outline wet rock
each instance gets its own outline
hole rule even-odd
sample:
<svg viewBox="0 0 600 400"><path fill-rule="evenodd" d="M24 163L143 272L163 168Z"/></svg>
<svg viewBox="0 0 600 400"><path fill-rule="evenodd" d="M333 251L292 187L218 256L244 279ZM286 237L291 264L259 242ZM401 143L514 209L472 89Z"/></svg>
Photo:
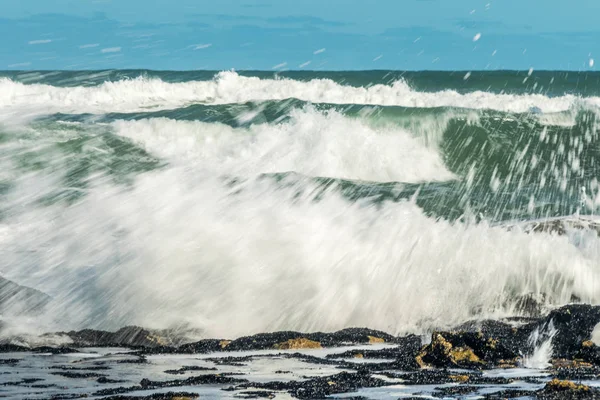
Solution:
<svg viewBox="0 0 600 400"><path fill-rule="evenodd" d="M351 328L332 333L316 333L306 334L288 331L280 332L259 334L240 338L232 341L223 348L228 351L255 350L295 348L305 348L332 347L355 344L395 342L395 337L383 332L361 328ZM311 347L293 347L295 346L313 346Z"/></svg>
<svg viewBox="0 0 600 400"><path fill-rule="evenodd" d="M476 386L462 385L458 386L447 387L439 388L435 388L436 392L433 393L433 396L438 397L453 397L462 396L475 393L481 388Z"/></svg>
<svg viewBox="0 0 600 400"><path fill-rule="evenodd" d="M32 351L31 350L31 349L26 347L12 344L0 344L0 353L24 352Z"/></svg>
<svg viewBox="0 0 600 400"><path fill-rule="evenodd" d="M387 386L396 384L372 377L369 373L359 371L355 373L342 372L338 374L326 377L321 377L309 379L305 381L278 382L260 383L249 383L238 386L244 388L257 388L278 391L287 391L293 396L300 399L322 399L333 394L353 392L360 388L367 388Z"/></svg>
<svg viewBox="0 0 600 400"><path fill-rule="evenodd" d="M597 355L597 348L593 346L587 349L582 345L591 339L591 335L594 328L600 321L600 307L582 304L574 304L565 306L551 312L540 326L541 329L547 327L551 322L557 332L552 341L554 357L559 358L572 359L578 356L585 357L590 360L598 360Z"/></svg>
<svg viewBox="0 0 600 400"><path fill-rule="evenodd" d="M33 352L38 353L61 354L68 354L79 353L79 351L75 349L68 347L55 347L44 346L40 347L37 347L31 350Z"/></svg>
<svg viewBox="0 0 600 400"><path fill-rule="evenodd" d="M408 357L413 358L417 355L422 345L421 338L413 334L405 337L395 339L395 343L400 345L393 347L376 350L362 349L351 350L341 353L336 353L327 355L326 358L332 359L349 358L354 358L360 355L360 358L371 359L400 359Z"/></svg>
<svg viewBox="0 0 600 400"><path fill-rule="evenodd" d="M566 399L596 399L600 398L600 390L591 388L589 386L575 383L575 382L563 380L553 379L541 390L537 392L537 398L543 400Z"/></svg>
<svg viewBox="0 0 600 400"><path fill-rule="evenodd" d="M84 379L95 378L106 377L106 375L97 373L89 372L78 372L63 371L59 372L52 372L51 374L53 375L60 376L68 378L77 379Z"/></svg>
<svg viewBox="0 0 600 400"><path fill-rule="evenodd" d="M140 383L141 388L146 389L154 389L167 387L214 384L239 384L247 382L247 380L235 378L218 374L210 374L205 375L194 376L183 380L161 381L152 381L148 379L143 379Z"/></svg>
<svg viewBox="0 0 600 400"><path fill-rule="evenodd" d="M279 350L302 349L321 349L322 347L319 342L304 338L297 338L295 339L290 339L282 343L277 344L273 347Z"/></svg>
<svg viewBox="0 0 600 400"><path fill-rule="evenodd" d="M104 398L103 400L189 400L196 399L200 396L198 394L182 392L177 393L175 392L171 392L167 393L162 393L154 394L146 396L113 396Z"/></svg>
<svg viewBox="0 0 600 400"><path fill-rule="evenodd" d="M529 343L529 339L532 333L539 325L541 319L531 318L520 318L511 324L502 321L486 320L469 322L453 329L452 332L458 333L463 332L469 332L480 333L485 337L490 338L501 343L503 347L515 354L525 354L532 350Z"/></svg>
<svg viewBox="0 0 600 400"><path fill-rule="evenodd" d="M325 358L318 357L306 354L296 353L287 353L279 355L286 358L292 358L301 360L311 364L331 365L340 366L345 366L349 364L342 361L333 360Z"/></svg>
<svg viewBox="0 0 600 400"><path fill-rule="evenodd" d="M484 368L490 368L495 366L516 363L518 355L507 348L497 339L487 336L480 332L461 332L457 333L447 332L433 332L431 343L423 348L416 358L416 362L423 368L428 367L439 367L443 368L448 367L473 368L477 369Z"/></svg>
<svg viewBox="0 0 600 400"><path fill-rule="evenodd" d="M168 374L179 375L183 374L189 371L215 371L218 369L213 367L212 368L199 366L184 366L176 370L169 370L163 371Z"/></svg>
<svg viewBox="0 0 600 400"><path fill-rule="evenodd" d="M188 379L164 381L152 381L146 378L142 379L139 385L124 387L104 389L95 392L93 396L114 396L135 391L144 390L152 390L171 387L193 386L200 385L225 385L240 384L248 382L247 380L234 378L218 374L208 374L186 378ZM124 398L130 399L130 397L122 397Z"/></svg>
<svg viewBox="0 0 600 400"><path fill-rule="evenodd" d="M0 383L0 385L5 386L14 386L29 385L33 383L43 381L43 379L39 378L24 378L19 381L9 382L4 382Z"/></svg>
<svg viewBox="0 0 600 400"><path fill-rule="evenodd" d="M96 381L97 383L104 384L108 384L121 383L125 382L123 380L119 380L111 379L105 376L100 376Z"/></svg>
<svg viewBox="0 0 600 400"><path fill-rule="evenodd" d="M255 399L266 398L270 399L275 398L275 394L273 392L267 391L245 391L243 392L238 394L237 393L235 397L245 399Z"/></svg>
<svg viewBox="0 0 600 400"><path fill-rule="evenodd" d="M148 362L145 356L139 356L139 357L127 359L124 359L116 361L117 363L122 364L144 364Z"/></svg>
<svg viewBox="0 0 600 400"><path fill-rule="evenodd" d="M402 373L398 374L392 373L383 373L383 375L393 379L403 379L403 384L410 385L435 385L451 383L463 383L471 381L482 374L478 372L476 373L459 374L443 369L425 369L414 372Z"/></svg>
<svg viewBox="0 0 600 400"><path fill-rule="evenodd" d="M58 365L56 366L52 366L48 368L54 370L75 371L95 371L110 370L110 367L101 365L85 367L83 366L72 366L62 365Z"/></svg>
<svg viewBox="0 0 600 400"><path fill-rule="evenodd" d="M509 389L492 393L486 394L482 397L486 400L503 400L516 398L521 399L530 399L536 397L536 391L521 390L513 389Z"/></svg>
<svg viewBox="0 0 600 400"><path fill-rule="evenodd" d="M156 347L165 347L169 344L169 340L160 336L153 332L143 328L134 326L125 327L115 332L87 329L79 331L63 332L59 334L64 334L71 338L75 344L79 347L134 347L138 346L151 348Z"/></svg>

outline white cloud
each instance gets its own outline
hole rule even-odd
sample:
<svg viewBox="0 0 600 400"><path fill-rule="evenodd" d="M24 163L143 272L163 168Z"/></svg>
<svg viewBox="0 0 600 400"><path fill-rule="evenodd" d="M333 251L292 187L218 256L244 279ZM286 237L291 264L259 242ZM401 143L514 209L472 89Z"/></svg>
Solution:
<svg viewBox="0 0 600 400"><path fill-rule="evenodd" d="M194 50L199 50L208 48L212 46L212 44L208 43L210 44L199 44L194 46Z"/></svg>
<svg viewBox="0 0 600 400"><path fill-rule="evenodd" d="M311 61L306 61L308 62L305 62L299 65L299 68L303 68L311 64Z"/></svg>
<svg viewBox="0 0 600 400"><path fill-rule="evenodd" d="M94 48L99 46L101 44L95 43L97 44L87 44L79 46L80 49Z"/></svg>
<svg viewBox="0 0 600 400"><path fill-rule="evenodd" d="M20 63L12 64L8 65L9 68L24 67L30 66L31 64L31 62L23 62L25 63Z"/></svg>
<svg viewBox="0 0 600 400"><path fill-rule="evenodd" d="M114 47L110 48L105 48L101 50L101 53L114 53L119 52L121 51L121 47Z"/></svg>
<svg viewBox="0 0 600 400"><path fill-rule="evenodd" d="M326 48L323 48L319 49L313 52L314 55L317 55L325 52L326 50Z"/></svg>
<svg viewBox="0 0 600 400"><path fill-rule="evenodd" d="M481 37L481 33L477 33L473 38L474 43L475 42L478 41Z"/></svg>
<svg viewBox="0 0 600 400"><path fill-rule="evenodd" d="M287 66L287 62L283 62L283 63L273 66L272 69L279 69L283 68Z"/></svg>
<svg viewBox="0 0 600 400"><path fill-rule="evenodd" d="M50 43L53 41L49 39L44 39L42 40L37 40L29 41L28 44L30 45L45 44Z"/></svg>

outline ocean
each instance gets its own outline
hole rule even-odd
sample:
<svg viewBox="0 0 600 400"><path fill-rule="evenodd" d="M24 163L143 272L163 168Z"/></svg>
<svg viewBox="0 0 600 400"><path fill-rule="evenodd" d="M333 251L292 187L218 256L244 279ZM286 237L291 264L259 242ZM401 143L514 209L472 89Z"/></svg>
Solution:
<svg viewBox="0 0 600 400"><path fill-rule="evenodd" d="M156 329L188 329L203 337L231 337L280 330L315 332L362 326L395 334L424 333L476 319L528 316L532 308L547 310L573 302L600 304L600 239L593 228L600 205L600 73L547 71L437 72L360 71L352 72L80 71L0 72L0 276L49 295L51 299L43 313L29 317L20 301L5 307L2 325L7 334L32 334L88 328L114 330L131 324ZM556 229L533 229L549 220Z"/></svg>

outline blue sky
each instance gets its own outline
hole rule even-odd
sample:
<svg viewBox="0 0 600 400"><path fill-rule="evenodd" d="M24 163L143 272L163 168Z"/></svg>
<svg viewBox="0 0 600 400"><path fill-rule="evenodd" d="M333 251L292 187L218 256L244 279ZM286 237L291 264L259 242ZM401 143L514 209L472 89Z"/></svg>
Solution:
<svg viewBox="0 0 600 400"><path fill-rule="evenodd" d="M354 69L457 69L464 70L487 69L554 69L589 70L594 54L600 54L600 29L596 18L600 13L600 0L414 0L27 0L0 0L0 69L81 69L136 68L186 70L191 69L255 69L268 70L291 69L335 70Z"/></svg>

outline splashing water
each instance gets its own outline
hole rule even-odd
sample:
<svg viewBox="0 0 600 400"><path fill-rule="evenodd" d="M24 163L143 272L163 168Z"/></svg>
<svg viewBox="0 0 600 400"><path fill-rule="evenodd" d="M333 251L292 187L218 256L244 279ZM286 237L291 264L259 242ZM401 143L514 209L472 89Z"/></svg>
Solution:
<svg viewBox="0 0 600 400"><path fill-rule="evenodd" d="M507 89L459 90L450 75L441 74L436 92L414 89L428 80L362 83L351 73L343 77L356 84L344 84L338 76L307 76L303 79L244 76L227 71L200 81L161 75L112 80L110 73L102 73L89 85L65 85L66 79L19 82L19 75L0 80L0 85L0 162L0 276L45 292L53 298L42 315L30 318L9 310L1 316L8 326L28 332L90 328L114 329L133 324L153 328L183 326L200 330L204 336L225 337L275 330L329 331L352 326L366 326L396 334L449 327L471 319L527 314L519 305L526 296L537 299L543 309L565 304L575 298L588 303L600 304L600 244L593 215L600 206L597 94L585 96L557 89L555 94ZM527 359L528 366L542 366L551 352L551 330L532 340L537 350ZM553 217L555 231L530 232L529 225ZM468 84L483 78L491 88L500 85L497 76L472 74ZM547 79L542 73L532 72L530 79Z"/></svg>
<svg viewBox="0 0 600 400"><path fill-rule="evenodd" d="M523 360L523 364L526 368L537 369L544 369L550 366L550 362L553 352L552 342L557 332L552 321L550 321L546 326L536 328L528 340L529 345L531 346L533 350L531 356L525 356Z"/></svg>

